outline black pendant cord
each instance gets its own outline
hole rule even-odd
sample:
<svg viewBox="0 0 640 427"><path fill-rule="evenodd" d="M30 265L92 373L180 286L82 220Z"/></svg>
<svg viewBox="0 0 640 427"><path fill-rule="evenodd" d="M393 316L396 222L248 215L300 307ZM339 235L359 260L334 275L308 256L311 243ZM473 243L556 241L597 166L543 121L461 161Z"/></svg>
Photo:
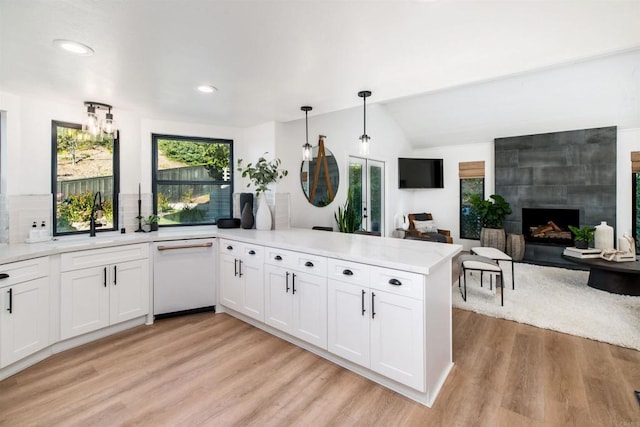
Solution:
<svg viewBox="0 0 640 427"><path fill-rule="evenodd" d="M363 113L363 118L364 122L363 129L363 133L366 137L367 133L366 135L366 96L364 96L363 99L364 104Z"/></svg>

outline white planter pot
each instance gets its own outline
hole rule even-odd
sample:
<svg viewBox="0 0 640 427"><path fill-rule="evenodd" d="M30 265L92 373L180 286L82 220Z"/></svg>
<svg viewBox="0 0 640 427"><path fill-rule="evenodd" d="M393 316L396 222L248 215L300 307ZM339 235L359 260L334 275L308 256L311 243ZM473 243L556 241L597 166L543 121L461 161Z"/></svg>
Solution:
<svg viewBox="0 0 640 427"><path fill-rule="evenodd" d="M264 192L262 192L258 198L258 207L255 218L255 225L257 230L271 230L272 222L272 215Z"/></svg>

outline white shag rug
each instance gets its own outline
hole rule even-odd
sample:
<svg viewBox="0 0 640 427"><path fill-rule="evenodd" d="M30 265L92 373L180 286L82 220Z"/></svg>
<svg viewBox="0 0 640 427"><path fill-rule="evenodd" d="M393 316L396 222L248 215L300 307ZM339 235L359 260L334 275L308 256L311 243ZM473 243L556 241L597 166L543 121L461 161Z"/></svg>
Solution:
<svg viewBox="0 0 640 427"><path fill-rule="evenodd" d="M500 262L504 272L504 308L500 304L500 294L496 292L494 279L494 289L490 292L488 274L484 274L484 287L479 287L480 272L467 272L467 302L463 301L457 282L452 286L453 306L493 317L501 318L613 344L624 347L640 350L640 297L614 294L592 288L587 285L588 272L520 263L514 263L515 275L515 290L511 290L511 268L508 262Z"/></svg>

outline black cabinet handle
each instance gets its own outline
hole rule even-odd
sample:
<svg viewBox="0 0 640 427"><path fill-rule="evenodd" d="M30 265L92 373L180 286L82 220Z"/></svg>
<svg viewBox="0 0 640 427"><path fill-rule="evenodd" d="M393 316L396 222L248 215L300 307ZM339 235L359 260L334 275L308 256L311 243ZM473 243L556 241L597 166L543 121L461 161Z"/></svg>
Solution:
<svg viewBox="0 0 640 427"><path fill-rule="evenodd" d="M5 279L10 277L9 274L5 273L0 273L0 279Z"/></svg>
<svg viewBox="0 0 640 427"><path fill-rule="evenodd" d="M247 253L249 253L249 255L254 255L257 253L253 250L251 250Z"/></svg>
<svg viewBox="0 0 640 427"><path fill-rule="evenodd" d="M104 267L103 272L104 275L103 282L104 287L107 287L107 267Z"/></svg>
<svg viewBox="0 0 640 427"><path fill-rule="evenodd" d="M118 266L114 265L114 277L113 284L116 285L117 285L117 267Z"/></svg>
<svg viewBox="0 0 640 427"><path fill-rule="evenodd" d="M274 258L274 260L279 261L283 260L281 259L283 258L279 255L276 255Z"/></svg>
<svg viewBox="0 0 640 427"><path fill-rule="evenodd" d="M375 293L372 292L371 306L372 310L372 319L374 318L376 313L375 312L375 307L374 303L375 297Z"/></svg>
<svg viewBox="0 0 640 427"><path fill-rule="evenodd" d="M344 269L342 273L343 275L352 276L353 274L352 270L346 269L345 270Z"/></svg>
<svg viewBox="0 0 640 427"><path fill-rule="evenodd" d="M238 259L234 259L234 276L237 276L238 274Z"/></svg>
<svg viewBox="0 0 640 427"><path fill-rule="evenodd" d="M290 288L289 285L289 279L290 273L288 272L286 272L286 289L285 291L287 294Z"/></svg>
<svg viewBox="0 0 640 427"><path fill-rule="evenodd" d="M242 265L243 261L242 260L238 260L238 276L241 277L243 276L242 269Z"/></svg>
<svg viewBox="0 0 640 427"><path fill-rule="evenodd" d="M362 312L362 316L364 316L366 311L365 308L365 294L366 294L365 290L362 290L361 301Z"/></svg>
<svg viewBox="0 0 640 427"><path fill-rule="evenodd" d="M305 264L306 267L313 267L314 265L311 261L307 261Z"/></svg>
<svg viewBox="0 0 640 427"><path fill-rule="evenodd" d="M9 308L7 309L10 314L12 313L12 296L13 292L11 287L8 291L9 297Z"/></svg>
<svg viewBox="0 0 640 427"><path fill-rule="evenodd" d="M296 275L294 272L292 275L292 294L295 294L296 291L295 286L295 281Z"/></svg>
<svg viewBox="0 0 640 427"><path fill-rule="evenodd" d="M400 286L403 284L397 279L393 278L388 281L389 284L396 286Z"/></svg>
<svg viewBox="0 0 640 427"><path fill-rule="evenodd" d="M233 246L229 245L228 245L226 249L229 250L233 250Z"/></svg>

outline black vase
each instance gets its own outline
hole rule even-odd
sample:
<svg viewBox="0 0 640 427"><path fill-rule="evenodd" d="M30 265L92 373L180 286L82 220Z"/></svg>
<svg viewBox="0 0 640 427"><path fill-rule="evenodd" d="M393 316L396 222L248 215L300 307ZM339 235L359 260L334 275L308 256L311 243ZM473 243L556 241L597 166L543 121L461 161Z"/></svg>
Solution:
<svg viewBox="0 0 640 427"><path fill-rule="evenodd" d="M241 227L244 229L249 229L253 228L254 224L253 208L251 203L248 202L243 205L241 216Z"/></svg>

